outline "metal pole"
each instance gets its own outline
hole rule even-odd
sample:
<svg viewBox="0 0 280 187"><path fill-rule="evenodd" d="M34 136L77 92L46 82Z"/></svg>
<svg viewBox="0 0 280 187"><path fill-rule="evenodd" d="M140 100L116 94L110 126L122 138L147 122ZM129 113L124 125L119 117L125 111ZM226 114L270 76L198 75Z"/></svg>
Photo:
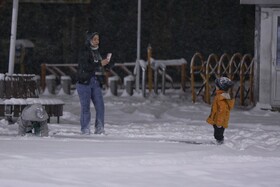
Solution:
<svg viewBox="0 0 280 187"><path fill-rule="evenodd" d="M139 93L140 77L140 45L141 29L141 0L138 0L138 16L137 33L137 52L136 69L136 92Z"/></svg>
<svg viewBox="0 0 280 187"><path fill-rule="evenodd" d="M15 51L16 35L17 29L17 25L18 9L18 0L13 0L13 6L12 19L11 30L10 45L9 62L9 69L8 74L10 74L10 75L14 73L14 67Z"/></svg>
<svg viewBox="0 0 280 187"><path fill-rule="evenodd" d="M146 68L142 67L142 96L145 97L146 97L146 72L147 68L145 67Z"/></svg>
<svg viewBox="0 0 280 187"><path fill-rule="evenodd" d="M158 68L160 68L156 65L155 64L154 73L154 93L157 94L158 94Z"/></svg>
<svg viewBox="0 0 280 187"><path fill-rule="evenodd" d="M150 44L149 43L147 51L148 55L147 53L148 59L148 68L147 66L148 72L148 85L149 91L151 94L152 88L152 69L151 64L152 52L152 48Z"/></svg>
<svg viewBox="0 0 280 187"><path fill-rule="evenodd" d="M161 89L162 95L165 95L165 88L166 82L165 78L166 72L166 67L165 66L160 68L162 68L162 88Z"/></svg>

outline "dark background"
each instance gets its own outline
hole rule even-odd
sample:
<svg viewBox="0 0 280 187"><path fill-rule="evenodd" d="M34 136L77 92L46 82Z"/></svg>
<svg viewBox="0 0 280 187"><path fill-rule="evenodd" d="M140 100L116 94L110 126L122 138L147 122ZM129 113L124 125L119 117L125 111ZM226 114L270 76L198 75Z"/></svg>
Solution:
<svg viewBox="0 0 280 187"><path fill-rule="evenodd" d="M137 48L137 0L91 0L91 4L59 4L19 3L17 34L17 39L30 39L35 45L32 56L32 73L40 74L40 63L77 63L78 53L81 48L84 44L85 34L86 30L98 31L100 34L100 50L103 56L108 52L113 52L112 60L116 63L131 62L136 60ZM195 52L200 52L205 56L214 53L220 55L224 53L232 54L237 52L254 54L254 6L240 5L240 0L142 0L141 49L141 59L147 60L147 48L150 43L153 50L153 57L156 59L168 59L185 58L189 63ZM0 0L0 73L6 73L8 69L10 39L12 12L12 1L4 0Z"/></svg>

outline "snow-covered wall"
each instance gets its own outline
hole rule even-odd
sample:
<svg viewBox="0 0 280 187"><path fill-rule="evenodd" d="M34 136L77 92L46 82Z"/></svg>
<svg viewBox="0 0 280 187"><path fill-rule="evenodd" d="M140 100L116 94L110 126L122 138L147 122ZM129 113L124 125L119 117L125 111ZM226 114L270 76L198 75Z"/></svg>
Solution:
<svg viewBox="0 0 280 187"><path fill-rule="evenodd" d="M260 103L269 105L275 108L280 108L280 72L279 65L276 64L277 54L277 48L279 37L276 30L280 27L278 22L280 15L280 0L240 0L240 4L244 4L255 5L255 44L255 83L256 100Z"/></svg>
<svg viewBox="0 0 280 187"><path fill-rule="evenodd" d="M271 79L271 65L272 59L271 53L272 53L271 49L272 43L272 34L268 34L268 33L272 33L272 10L269 8L261 8L261 17L260 42L260 54L259 65L260 69L259 82L259 102L263 104L270 104Z"/></svg>

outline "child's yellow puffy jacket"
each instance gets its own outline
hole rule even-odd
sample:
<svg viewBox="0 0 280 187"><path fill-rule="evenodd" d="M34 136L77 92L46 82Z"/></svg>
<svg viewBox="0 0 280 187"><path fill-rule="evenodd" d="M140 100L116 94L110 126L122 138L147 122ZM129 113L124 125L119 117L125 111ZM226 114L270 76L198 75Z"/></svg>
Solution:
<svg viewBox="0 0 280 187"><path fill-rule="evenodd" d="M230 115L230 111L234 106L234 99L231 99L228 93L225 92L221 90L217 90L216 93L216 95L212 104L211 112L208 118L207 117L207 122L212 125L216 124L214 125L222 126L225 128L227 128Z"/></svg>

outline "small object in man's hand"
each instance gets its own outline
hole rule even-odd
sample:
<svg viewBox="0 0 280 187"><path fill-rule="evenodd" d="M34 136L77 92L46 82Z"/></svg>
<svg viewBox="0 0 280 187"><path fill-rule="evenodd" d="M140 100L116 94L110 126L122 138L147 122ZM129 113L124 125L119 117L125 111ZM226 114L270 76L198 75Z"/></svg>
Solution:
<svg viewBox="0 0 280 187"><path fill-rule="evenodd" d="M110 63L111 55L112 57L112 53L108 53L107 55L107 59Z"/></svg>

